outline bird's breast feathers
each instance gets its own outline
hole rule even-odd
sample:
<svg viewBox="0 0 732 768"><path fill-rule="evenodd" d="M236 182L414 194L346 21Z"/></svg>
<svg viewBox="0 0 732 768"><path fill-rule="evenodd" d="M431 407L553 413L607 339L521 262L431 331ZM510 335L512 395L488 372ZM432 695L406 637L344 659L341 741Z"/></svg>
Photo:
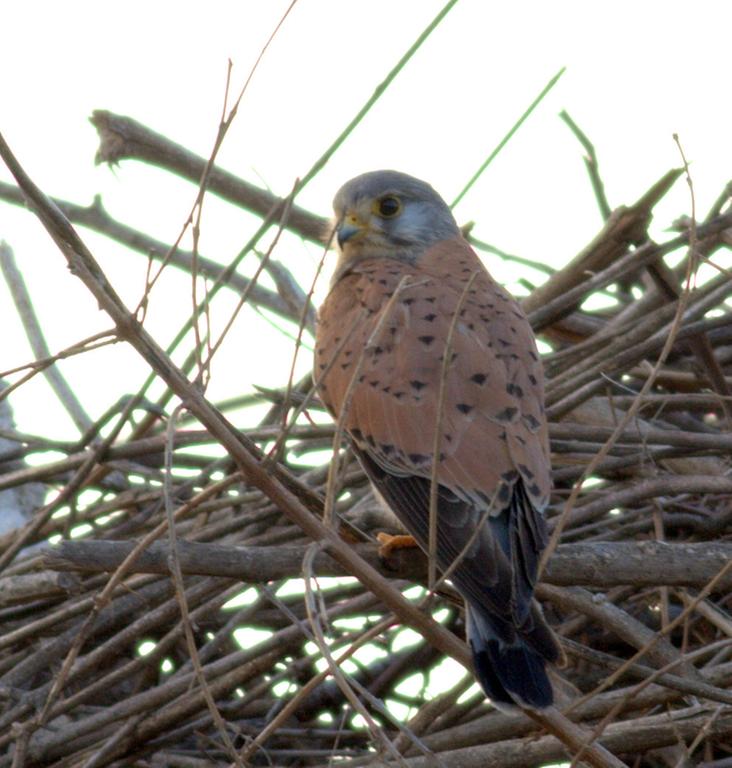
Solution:
<svg viewBox="0 0 732 768"><path fill-rule="evenodd" d="M434 245L414 265L394 259L365 259L344 271L320 309L316 345L315 375L324 405L342 422L356 444L387 471L429 477L437 455L437 482L480 507L504 508L517 478L522 476L527 493L538 509L546 504L550 488L547 434L544 412L542 370L529 324L515 301L492 279L465 240L449 240Z"/></svg>

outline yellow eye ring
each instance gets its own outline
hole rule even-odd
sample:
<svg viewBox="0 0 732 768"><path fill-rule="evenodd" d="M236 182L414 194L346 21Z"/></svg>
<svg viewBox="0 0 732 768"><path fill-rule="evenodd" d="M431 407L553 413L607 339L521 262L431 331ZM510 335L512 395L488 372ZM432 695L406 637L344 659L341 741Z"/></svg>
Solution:
<svg viewBox="0 0 732 768"><path fill-rule="evenodd" d="M374 206L374 212L385 219L393 218L399 214L402 208L401 201L396 197L392 195L387 195L375 201Z"/></svg>

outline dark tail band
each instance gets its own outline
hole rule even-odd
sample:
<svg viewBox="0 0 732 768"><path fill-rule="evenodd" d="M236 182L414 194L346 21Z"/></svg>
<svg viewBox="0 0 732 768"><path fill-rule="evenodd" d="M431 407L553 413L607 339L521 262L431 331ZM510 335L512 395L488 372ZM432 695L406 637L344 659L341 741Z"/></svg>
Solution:
<svg viewBox="0 0 732 768"><path fill-rule="evenodd" d="M541 709L553 705L553 689L546 670L547 663L557 661L560 654L559 647L551 630L545 622L539 606L534 603L526 625L517 630L480 609L468 606L468 639L472 650L476 675L487 696L499 707L514 707L518 705Z"/></svg>
<svg viewBox="0 0 732 768"><path fill-rule="evenodd" d="M477 649L473 647L474 666L478 680L489 698L496 704L514 707L518 704L538 709L545 708L553 703L552 687L545 668L546 662L531 649L521 644L514 646L501 646L500 641L490 640Z"/></svg>

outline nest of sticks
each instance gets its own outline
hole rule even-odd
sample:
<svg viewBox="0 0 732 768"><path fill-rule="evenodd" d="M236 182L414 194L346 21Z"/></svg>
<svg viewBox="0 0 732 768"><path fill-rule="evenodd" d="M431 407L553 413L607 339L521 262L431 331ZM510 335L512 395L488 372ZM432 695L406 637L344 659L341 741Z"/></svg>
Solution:
<svg viewBox="0 0 732 768"><path fill-rule="evenodd" d="M709 213L672 222L665 242L653 242L647 231L653 207L686 171L669 171L634 203L612 211L605 201L592 149L586 142L588 167L606 223L583 251L522 300L535 331L551 350L545 355L555 490L548 516L554 550L536 592L564 644L568 663L556 672L557 712L504 714L493 709L451 658L466 664L462 608L448 586L427 599L425 557L411 550L382 561L373 535L385 525L359 466L345 455L339 476L328 478L334 427L325 418L307 380L243 396L271 404L266 417L253 425L236 421L237 403L210 404L191 381L195 355L179 370L130 315L68 223L96 230L150 257L207 276L216 287L241 293L246 301L305 328L314 320L305 292L274 258L262 261L277 290L152 238L111 219L98 201L88 208L58 200L56 210L7 157L21 188L2 184L0 197L10 204L29 199L71 265L115 323L117 336L136 348L168 390L153 404L138 392L100 423L86 426L83 440L65 445L17 433L6 418L0 455L0 491L27 522L0 537L0 766L170 766L267 765L536 766L566 760L601 765L732 765L732 621L728 613L732 568L732 310L732 212L727 188ZM252 212L309 240L320 239L324 220L242 181L130 119L99 111L92 118L101 138L99 161L137 160L163 167ZM56 359L39 353L40 363L6 377L11 391ZM51 449L64 457L29 466L28 455ZM4 245L2 263L18 298L11 253ZM327 492L335 493L335 524L322 515ZM612 299L598 309L587 308L586 298L603 293ZM183 412L172 411L173 396L186 405ZM72 351L85 355L93 340Z"/></svg>

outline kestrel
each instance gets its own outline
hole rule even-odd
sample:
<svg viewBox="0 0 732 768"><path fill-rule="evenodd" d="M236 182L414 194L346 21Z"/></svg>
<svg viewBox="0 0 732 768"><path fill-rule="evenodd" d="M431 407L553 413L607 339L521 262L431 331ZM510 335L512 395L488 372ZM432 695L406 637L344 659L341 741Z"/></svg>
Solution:
<svg viewBox="0 0 732 768"><path fill-rule="evenodd" d="M530 325L516 302L489 274L461 233L448 206L427 183L396 171L377 171L358 176L342 186L334 200L339 257L329 293L319 311L314 372L322 402L336 419L341 419L355 453L376 491L423 550L429 552L431 492L436 500L436 562L466 601L467 639L472 650L476 675L488 697L499 706L549 707L554 699L545 664L559 659L558 644L533 596L539 558L548 538L542 513L551 489L547 425L543 405L543 372Z"/></svg>

